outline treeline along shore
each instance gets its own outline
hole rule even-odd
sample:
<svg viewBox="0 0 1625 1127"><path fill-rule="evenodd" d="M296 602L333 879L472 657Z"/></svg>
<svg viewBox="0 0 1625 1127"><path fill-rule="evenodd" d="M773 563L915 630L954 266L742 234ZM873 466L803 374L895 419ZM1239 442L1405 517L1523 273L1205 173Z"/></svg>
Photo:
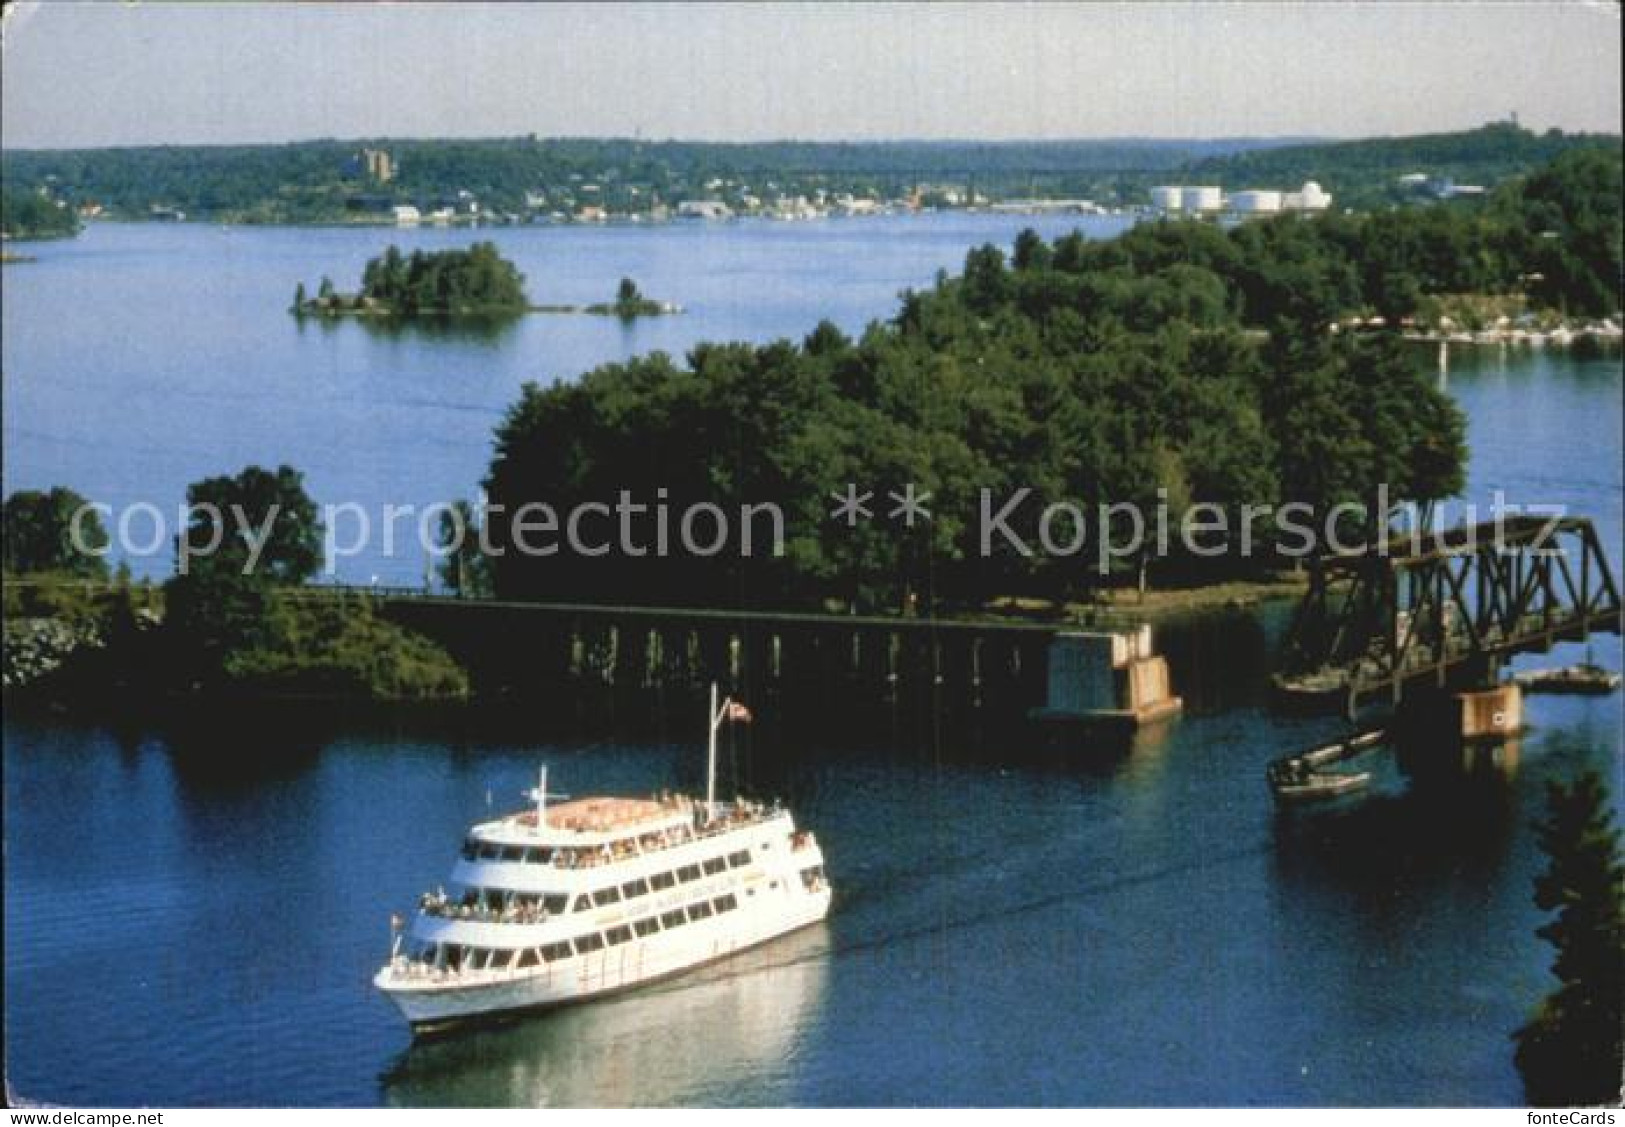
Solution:
<svg viewBox="0 0 1625 1127"><path fill-rule="evenodd" d="M1345 540L1371 533L1383 520L1376 501L1436 503L1461 491L1467 454L1462 413L1408 354L1402 336L1427 302L1456 294L1500 294L1538 310L1615 318L1619 309L1621 164L1618 150L1576 149L1497 192L1480 210L1412 209L1361 215L1286 216L1227 228L1192 220L1145 222L1108 241L1022 234L1010 249L985 245L853 339L825 322L797 342L699 344L681 361L660 353L600 367L571 382L525 388L497 429L484 513L465 505L458 519L486 536L465 536L441 566L442 585L458 595L535 603L955 620L1046 608L1059 617L1135 590L1198 589L1224 583L1268 581L1300 559L1271 527L1200 552L1183 540L1105 557L1057 549L1051 502L1066 501L1081 515L1124 504L1165 513L1176 528L1200 506L1242 528L1247 507L1298 505L1317 522L1342 511ZM365 598L312 600L301 595L321 564L321 520L296 468L249 469L193 483L187 499L271 525L247 575L247 545L201 525L185 533L191 566L140 607L117 609L108 654L141 635L143 660L122 665L181 692L322 693L392 699L453 699L481 689L476 649L448 648ZM526 553L512 518L534 504L611 507L626 496L671 507L776 505L785 519L777 551ZM67 522L82 498L61 490L13 495L5 505L7 576L106 576L105 561L71 549ZM907 486L930 500L921 520L831 520L831 500L855 485L884 497ZM368 284L415 302L411 269L385 253ZM497 288L522 285L492 251L458 252ZM8 584L7 620L71 615L71 608L13 606ZM979 514L987 496L1001 499L1001 533L990 540ZM578 671L591 663L570 648L560 660ZM618 629L616 653L634 641Z"/></svg>
<svg viewBox="0 0 1625 1127"><path fill-rule="evenodd" d="M0 231L15 239L71 235L85 219L301 224L395 223L401 213L429 222L482 223L620 220L646 222L692 215L756 215L785 217L1020 205L1024 201L1067 201L1114 209L1142 207L1156 183L1217 184L1227 189L1290 188L1310 179L1329 187L1341 206L1364 210L1437 203L1440 196L1417 185L1498 187L1576 148L1618 148L1618 136L1532 132L1505 121L1447 134L1332 142L1297 139L1139 140L1012 142L719 143L530 137L482 140L389 139L327 140L270 145L174 146L68 150L9 150L0 173ZM1452 196L1450 206L1473 207L1475 198Z"/></svg>

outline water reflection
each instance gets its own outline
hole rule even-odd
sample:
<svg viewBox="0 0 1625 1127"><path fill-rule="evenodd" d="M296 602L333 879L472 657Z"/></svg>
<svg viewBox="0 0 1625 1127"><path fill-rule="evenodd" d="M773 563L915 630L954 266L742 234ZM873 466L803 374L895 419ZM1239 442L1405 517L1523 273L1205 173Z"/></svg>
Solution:
<svg viewBox="0 0 1625 1127"><path fill-rule="evenodd" d="M521 318L521 314L456 315L406 318L390 317L353 318L368 335L378 339L391 340L409 337L429 341L455 341L495 347L513 334Z"/></svg>
<svg viewBox="0 0 1625 1127"><path fill-rule="evenodd" d="M453 316L385 317L379 316L294 316L297 332L300 337L314 331L325 337L347 330L349 326L358 326L368 337L386 342L413 340L418 341L455 341L494 348L512 336L523 314L460 314Z"/></svg>
<svg viewBox="0 0 1625 1127"><path fill-rule="evenodd" d="M819 924L722 963L618 997L524 1018L504 1027L470 1031L412 1044L382 1077L382 1101L388 1106L516 1106L545 1107L712 1105L735 1100L748 1091L753 1103L788 1103L800 1043L818 1023L826 984L830 938L826 924Z"/></svg>
<svg viewBox="0 0 1625 1127"><path fill-rule="evenodd" d="M153 727L169 753L176 781L182 790L206 796L214 793L253 792L266 783L292 780L312 771L331 736L323 726L313 726L309 719L296 716L289 710L246 704L234 710L200 704L188 713L172 714Z"/></svg>

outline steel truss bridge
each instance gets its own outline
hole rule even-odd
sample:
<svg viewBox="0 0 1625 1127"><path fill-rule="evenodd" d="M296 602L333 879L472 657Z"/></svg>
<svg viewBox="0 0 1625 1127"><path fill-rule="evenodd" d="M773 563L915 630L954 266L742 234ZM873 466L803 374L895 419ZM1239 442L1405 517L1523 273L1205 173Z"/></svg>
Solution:
<svg viewBox="0 0 1625 1127"><path fill-rule="evenodd" d="M1403 535L1318 559L1290 629L1274 685L1287 697L1342 708L1352 716L1363 703L1398 702L1409 685L1489 684L1507 659L1517 653L1547 650L1557 642L1580 640L1595 632L1621 633L1620 594L1592 522L1585 518L1520 516L1417 536Z"/></svg>

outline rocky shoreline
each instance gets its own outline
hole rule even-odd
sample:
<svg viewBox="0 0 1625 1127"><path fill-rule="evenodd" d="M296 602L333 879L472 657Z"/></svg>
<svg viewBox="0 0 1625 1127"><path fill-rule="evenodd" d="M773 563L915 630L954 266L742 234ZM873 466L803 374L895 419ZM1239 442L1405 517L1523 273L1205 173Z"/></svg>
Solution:
<svg viewBox="0 0 1625 1127"><path fill-rule="evenodd" d="M0 671L0 683L6 689L20 688L38 681L59 669L80 650L106 648L107 641L102 626L93 622L72 622L52 617L27 617L7 620L4 625L3 667Z"/></svg>

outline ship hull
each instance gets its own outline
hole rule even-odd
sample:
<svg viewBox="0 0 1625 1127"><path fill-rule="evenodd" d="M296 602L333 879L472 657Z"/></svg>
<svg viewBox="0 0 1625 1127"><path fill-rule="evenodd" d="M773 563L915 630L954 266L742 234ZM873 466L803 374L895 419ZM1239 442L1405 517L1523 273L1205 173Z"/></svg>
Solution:
<svg viewBox="0 0 1625 1127"><path fill-rule="evenodd" d="M787 903L761 904L748 911L751 918L742 921L729 916L553 963L533 970L495 975L470 983L409 985L389 980L387 967L375 981L410 1025L415 1036L425 1036L475 1024L506 1019L615 995L672 978L769 942L820 921L827 915L831 894L825 889L786 896Z"/></svg>

